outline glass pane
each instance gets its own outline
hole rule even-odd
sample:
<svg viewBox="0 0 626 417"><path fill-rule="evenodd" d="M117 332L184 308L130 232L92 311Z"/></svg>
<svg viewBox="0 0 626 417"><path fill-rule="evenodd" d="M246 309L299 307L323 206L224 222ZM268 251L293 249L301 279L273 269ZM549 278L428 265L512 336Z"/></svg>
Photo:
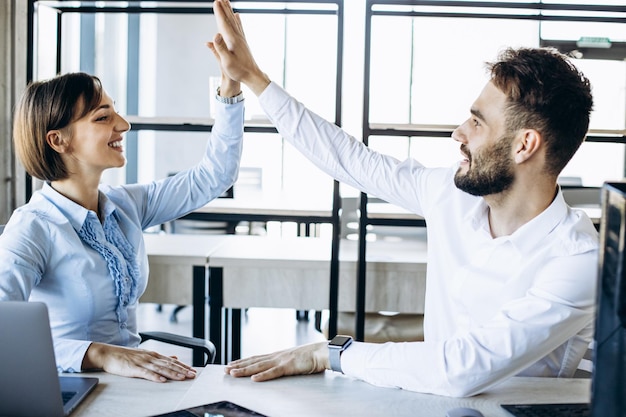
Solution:
<svg viewBox="0 0 626 417"><path fill-rule="evenodd" d="M308 16L297 15L288 17L286 24L285 86L290 93L304 103L311 109L323 117L331 121L335 121L335 92L337 68L337 18L333 16Z"/></svg>
<svg viewBox="0 0 626 417"><path fill-rule="evenodd" d="M369 147L372 149L384 154L392 156L401 161L406 160L409 156L409 141L407 137L389 136L375 136L369 138Z"/></svg>
<svg viewBox="0 0 626 417"><path fill-rule="evenodd" d="M369 94L370 112L369 123L410 123L410 102L412 39L412 22L410 18L397 18L373 16L372 21L370 71L370 90Z"/></svg>
<svg viewBox="0 0 626 417"><path fill-rule="evenodd" d="M333 190L333 179L315 166L290 144L284 143L284 158L283 187L284 195L290 199L293 198L298 200L309 207L327 207L329 210L332 206Z"/></svg>
<svg viewBox="0 0 626 417"><path fill-rule="evenodd" d="M451 138L431 137L412 137L411 140L410 156L417 160L425 166L430 167L446 167L451 166L456 163L461 159L460 148L460 143Z"/></svg>
<svg viewBox="0 0 626 417"><path fill-rule="evenodd" d="M270 15L240 14L246 33L246 38L250 47L259 66L272 80L280 85L284 85L285 81L285 16L281 15ZM241 86L247 99L245 104L246 108L246 118L251 119L266 118L254 94L247 87Z"/></svg>
<svg viewBox="0 0 626 417"><path fill-rule="evenodd" d="M469 116L469 109L487 81L485 62L495 60L499 51L509 46L538 46L538 22L520 20L439 18L415 18L414 23L414 43L411 96L411 123L420 124L459 124Z"/></svg>
<svg viewBox="0 0 626 417"><path fill-rule="evenodd" d="M624 158L626 149L624 144L610 143L585 142L562 172L561 176L580 177L584 186L600 186L606 181L621 181L624 177Z"/></svg>

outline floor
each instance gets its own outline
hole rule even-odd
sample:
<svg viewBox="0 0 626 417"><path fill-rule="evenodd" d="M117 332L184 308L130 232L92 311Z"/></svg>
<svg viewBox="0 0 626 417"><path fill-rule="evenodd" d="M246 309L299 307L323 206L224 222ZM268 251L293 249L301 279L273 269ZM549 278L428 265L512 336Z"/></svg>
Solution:
<svg viewBox="0 0 626 417"><path fill-rule="evenodd" d="M326 340L324 336L315 329L313 312L309 312L310 320L296 320L296 310L288 309L278 309L250 308L242 318L242 338L241 353L243 357L272 352L303 344ZM156 304L140 303L138 309L138 325L140 331L156 330L170 332L187 336L191 336L192 316L192 307L186 307L177 313L177 322L173 323L169 321L174 305L162 305L162 311L159 312ZM153 341L142 344L142 348L154 350L163 354L176 356L185 363L191 363L191 350ZM327 318L326 314L322 314L322 324Z"/></svg>

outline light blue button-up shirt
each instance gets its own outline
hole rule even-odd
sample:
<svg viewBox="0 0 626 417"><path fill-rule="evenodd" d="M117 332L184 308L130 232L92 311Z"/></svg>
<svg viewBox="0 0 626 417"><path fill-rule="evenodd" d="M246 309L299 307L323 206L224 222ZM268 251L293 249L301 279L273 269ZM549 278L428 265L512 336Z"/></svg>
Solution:
<svg viewBox="0 0 626 417"><path fill-rule="evenodd" d="M148 277L148 261L142 234L144 229L178 218L204 205L221 194L233 184L237 177L242 148L244 103L232 105L218 105L216 120L204 156L199 164L174 176L150 183L115 186L100 185L99 204L103 221L95 213L73 202L57 192L48 184L33 194L30 202L14 211L0 239L0 300L20 300L41 301L48 305L58 368L63 371L79 372L85 353L92 341L136 348L140 340L137 329L136 310L139 298L146 288Z"/></svg>

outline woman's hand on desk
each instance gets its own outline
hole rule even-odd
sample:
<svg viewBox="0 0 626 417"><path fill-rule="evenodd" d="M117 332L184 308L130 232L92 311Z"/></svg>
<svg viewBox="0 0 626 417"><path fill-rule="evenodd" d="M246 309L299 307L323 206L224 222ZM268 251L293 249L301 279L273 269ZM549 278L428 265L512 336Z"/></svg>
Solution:
<svg viewBox="0 0 626 417"><path fill-rule="evenodd" d="M251 380L259 382L274 379L285 376L318 373L330 368L328 354L328 342L321 342L306 345L269 354L256 356L251 357L234 361L228 364L225 368L225 373L235 377L242 377L251 376Z"/></svg>
<svg viewBox="0 0 626 417"><path fill-rule="evenodd" d="M141 378L157 382L165 382L169 380L182 380L195 378L197 372L193 368L179 361L174 357L165 356L158 353L140 349L117 346L99 343L92 343L89 347L83 360L83 369L100 369L109 373L127 377Z"/></svg>

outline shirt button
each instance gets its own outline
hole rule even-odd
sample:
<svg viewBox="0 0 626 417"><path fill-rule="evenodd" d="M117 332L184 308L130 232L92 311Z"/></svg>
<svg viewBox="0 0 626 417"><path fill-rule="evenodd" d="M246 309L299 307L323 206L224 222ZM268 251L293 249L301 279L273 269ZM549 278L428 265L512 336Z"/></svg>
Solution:
<svg viewBox="0 0 626 417"><path fill-rule="evenodd" d="M124 329L128 326L127 325L125 322L120 324L120 328Z"/></svg>

